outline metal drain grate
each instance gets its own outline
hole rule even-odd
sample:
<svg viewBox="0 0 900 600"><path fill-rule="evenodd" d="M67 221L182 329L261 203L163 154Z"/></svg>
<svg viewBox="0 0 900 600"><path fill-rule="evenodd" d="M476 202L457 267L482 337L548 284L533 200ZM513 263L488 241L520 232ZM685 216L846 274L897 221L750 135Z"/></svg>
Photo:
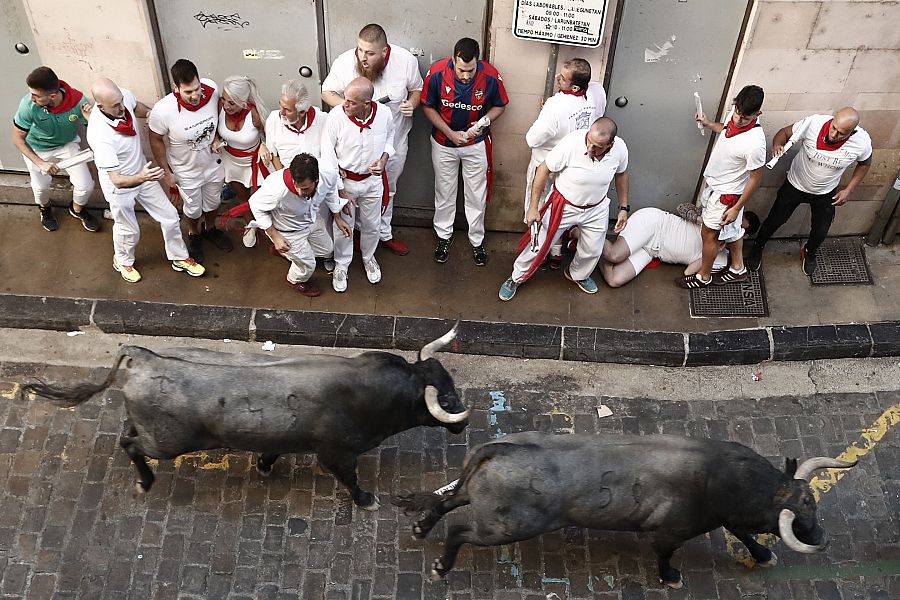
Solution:
<svg viewBox="0 0 900 600"><path fill-rule="evenodd" d="M718 286L713 285L700 289L690 290L690 308L692 317L767 317L769 313L763 276L761 272L751 272L748 281Z"/></svg>
<svg viewBox="0 0 900 600"><path fill-rule="evenodd" d="M828 238L817 250L817 267L810 281L814 285L852 284L861 285L873 285L874 281L867 263L863 238L858 237Z"/></svg>

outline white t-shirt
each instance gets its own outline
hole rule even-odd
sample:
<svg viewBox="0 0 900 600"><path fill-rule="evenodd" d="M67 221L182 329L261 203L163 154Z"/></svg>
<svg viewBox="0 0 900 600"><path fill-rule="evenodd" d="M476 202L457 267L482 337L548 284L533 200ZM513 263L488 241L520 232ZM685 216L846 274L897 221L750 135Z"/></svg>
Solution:
<svg viewBox="0 0 900 600"><path fill-rule="evenodd" d="M644 249L651 257L655 257L666 263L688 265L702 258L702 247L701 228L699 224L686 221L678 216L653 207L647 207L638 210L630 217L619 237L624 239L632 253ZM713 268L719 268L727 264L727 253L723 250L718 253Z"/></svg>
<svg viewBox="0 0 900 600"><path fill-rule="evenodd" d="M412 117L403 116L399 108L400 103L408 97L410 92L423 90L424 83L419 68L418 60L405 48L390 44L390 53L386 67L380 77L374 83L374 100L378 102L381 98L389 97L390 101L383 105L389 106L392 115L397 143L404 143L412 125ZM356 48L343 52L335 59L327 76L322 85L322 91L330 91L341 94L350 82L362 75L357 70Z"/></svg>
<svg viewBox="0 0 900 600"><path fill-rule="evenodd" d="M537 118L526 134L526 141L532 149L532 158L538 164L545 159L547 153L569 133L576 130L589 128L596 119L604 115L606 104L606 96L601 84L591 81L585 96L577 96L560 91L546 101Z"/></svg>
<svg viewBox="0 0 900 600"><path fill-rule="evenodd" d="M787 178L791 185L804 192L817 195L826 194L837 188L843 173L850 165L858 161L866 161L872 154L872 143L869 135L861 126L836 150L818 149L818 138L828 134L826 124L834 118L830 115L815 114L807 118L809 124L800 142L800 149L792 161ZM793 124L792 133L796 132L800 122Z"/></svg>
<svg viewBox="0 0 900 600"><path fill-rule="evenodd" d="M166 158L173 173L178 179L181 187L192 188L222 178L222 169L218 155L211 152L211 145L214 139L218 123L218 108L219 92L214 81L202 78L200 82L213 88L212 98L201 108L194 112L180 107L174 94L168 94L154 105L149 116L148 125L151 131L166 137Z"/></svg>
<svg viewBox="0 0 900 600"><path fill-rule="evenodd" d="M385 152L390 156L394 154L393 141L394 134L392 121L385 107L373 102L373 113L369 118L370 126L362 129L350 119L342 107L336 107L329 112L323 130L321 142L321 163L327 165L336 170L340 168L359 174L369 173L369 166L372 162L380 159Z"/></svg>
<svg viewBox="0 0 900 600"><path fill-rule="evenodd" d="M307 113L307 120L298 123L290 129L283 122L278 110L272 111L266 120L265 126L266 144L270 151L278 156L283 166L288 167L295 156L302 153L307 153L318 158L321 153L321 136L326 118L326 114L311 106Z"/></svg>
<svg viewBox="0 0 900 600"><path fill-rule="evenodd" d="M320 205L325 202L333 213L341 210L341 201L337 193L341 186L337 170L320 169L318 184L314 196L309 198L293 193L286 184L285 178L290 179L290 171L286 168L270 174L249 200L254 219L260 228L265 230L273 225L280 232L311 230L315 224Z"/></svg>
<svg viewBox="0 0 900 600"><path fill-rule="evenodd" d="M580 206L596 204L606 198L610 185L616 174L626 172L628 161L628 151L625 142L617 136L610 151L599 161L590 159L586 154L586 136L589 130L583 129L568 134L549 152L544 162L552 173L557 173L555 187L570 203Z"/></svg>
<svg viewBox="0 0 900 600"><path fill-rule="evenodd" d="M727 139L724 128L715 143L704 173L707 185L720 194L741 194L749 179L750 172L765 165L766 159L766 139L762 126L758 126Z"/></svg>
<svg viewBox="0 0 900 600"><path fill-rule="evenodd" d="M125 176L135 175L141 172L146 161L141 147L140 134L140 125L135 118L134 111L137 102L131 90L120 88L123 98L124 109L130 112L136 135L132 136L124 135L113 129L121 120L110 120L97 108L91 111L87 127L87 141L92 150L101 183L112 185L107 172L116 171Z"/></svg>

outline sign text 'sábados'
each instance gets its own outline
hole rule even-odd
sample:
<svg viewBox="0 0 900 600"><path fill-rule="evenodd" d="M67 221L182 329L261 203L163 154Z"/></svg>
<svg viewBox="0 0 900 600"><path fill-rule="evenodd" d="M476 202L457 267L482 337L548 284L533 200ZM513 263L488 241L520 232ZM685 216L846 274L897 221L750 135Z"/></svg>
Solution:
<svg viewBox="0 0 900 600"><path fill-rule="evenodd" d="M608 0L516 0L513 18L513 33L516 38L572 45L595 47L599 45L607 12Z"/></svg>

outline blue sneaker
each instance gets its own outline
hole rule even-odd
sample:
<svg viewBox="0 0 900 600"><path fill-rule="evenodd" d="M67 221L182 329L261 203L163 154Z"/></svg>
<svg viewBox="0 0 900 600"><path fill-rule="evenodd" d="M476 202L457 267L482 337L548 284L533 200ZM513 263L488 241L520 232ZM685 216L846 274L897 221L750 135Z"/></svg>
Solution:
<svg viewBox="0 0 900 600"><path fill-rule="evenodd" d="M566 279L573 282L584 292L588 294L594 294L598 292L598 287L594 280L589 276L582 280L574 280L571 276L567 268L564 272Z"/></svg>
<svg viewBox="0 0 900 600"><path fill-rule="evenodd" d="M501 286L499 292L499 299L502 301L508 301L512 299L516 293L519 284L515 282L512 278L508 278Z"/></svg>

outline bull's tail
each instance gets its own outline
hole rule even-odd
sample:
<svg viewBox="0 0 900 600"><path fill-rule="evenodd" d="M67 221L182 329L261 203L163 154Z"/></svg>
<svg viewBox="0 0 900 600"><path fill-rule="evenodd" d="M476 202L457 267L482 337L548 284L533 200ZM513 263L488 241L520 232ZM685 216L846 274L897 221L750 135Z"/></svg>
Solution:
<svg viewBox="0 0 900 600"><path fill-rule="evenodd" d="M57 405L69 408L76 406L86 401L95 395L111 386L115 379L118 370L123 360L129 356L127 348L123 348L110 372L104 381L99 384L81 384L70 387L51 386L42 382L37 382L24 384L20 389L23 394L31 393L48 399Z"/></svg>
<svg viewBox="0 0 900 600"><path fill-rule="evenodd" d="M441 502L447 498L467 493L466 487L473 474L486 462L498 456L505 456L532 444L512 443L499 441L484 444L476 449L467 459L457 484L452 490L442 494L430 492L413 492L404 490L392 497L391 503L400 508L407 514L426 513L431 511Z"/></svg>

